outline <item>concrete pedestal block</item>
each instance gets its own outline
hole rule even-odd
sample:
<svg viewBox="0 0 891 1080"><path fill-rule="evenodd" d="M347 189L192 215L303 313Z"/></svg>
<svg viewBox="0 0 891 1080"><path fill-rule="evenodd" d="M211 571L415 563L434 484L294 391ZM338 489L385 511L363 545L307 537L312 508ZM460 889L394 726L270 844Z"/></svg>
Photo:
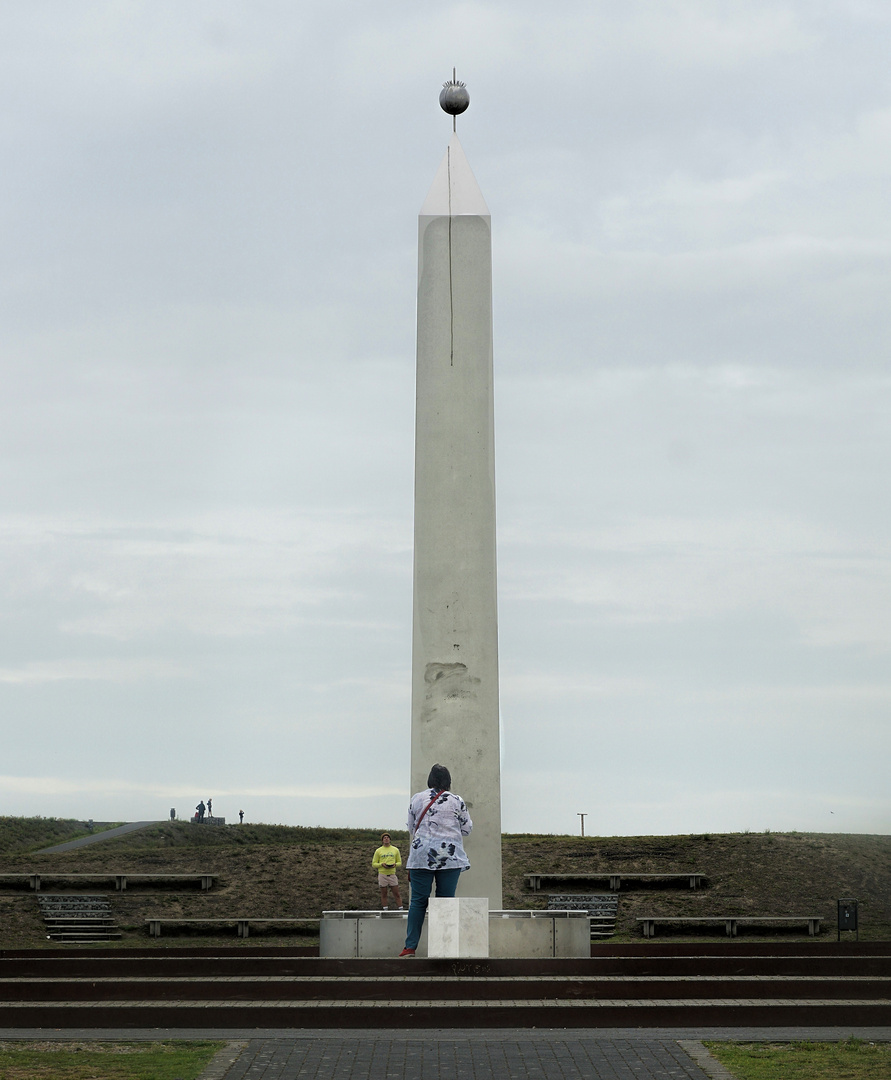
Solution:
<svg viewBox="0 0 891 1080"><path fill-rule="evenodd" d="M451 898L430 898L426 920L428 928L428 939L427 956L431 958L472 958L489 957L489 910L487 897L455 897Z"/></svg>
<svg viewBox="0 0 891 1080"><path fill-rule="evenodd" d="M586 912L552 911L548 912L516 911L490 912L489 930L490 958L527 958L590 957L590 920Z"/></svg>
<svg viewBox="0 0 891 1080"><path fill-rule="evenodd" d="M320 925L320 956L342 958L387 958L398 957L404 946L407 929L407 915L403 912L338 911L334 912L324 912ZM425 921L417 951L418 956L427 956L427 925Z"/></svg>
<svg viewBox="0 0 891 1080"><path fill-rule="evenodd" d="M458 957L521 958L590 957L590 919L584 911L525 911L488 911L488 953L437 953L438 956ZM403 947L407 929L407 914L398 912L381 913L372 911L324 911L320 929L320 956L325 957L350 958L385 958L398 956ZM430 910L439 898L432 898L417 950L417 957L428 957L428 929L431 925ZM466 901L476 898L453 898Z"/></svg>

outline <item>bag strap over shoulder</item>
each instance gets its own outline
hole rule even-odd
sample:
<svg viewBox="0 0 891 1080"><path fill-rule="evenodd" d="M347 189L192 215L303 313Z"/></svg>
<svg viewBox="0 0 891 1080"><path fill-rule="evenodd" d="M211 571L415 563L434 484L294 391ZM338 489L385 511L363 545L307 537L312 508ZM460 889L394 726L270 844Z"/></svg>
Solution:
<svg viewBox="0 0 891 1080"><path fill-rule="evenodd" d="M427 812L435 801L436 802L444 792L437 791L424 808L417 821L412 834L412 841L416 835L421 823Z"/></svg>

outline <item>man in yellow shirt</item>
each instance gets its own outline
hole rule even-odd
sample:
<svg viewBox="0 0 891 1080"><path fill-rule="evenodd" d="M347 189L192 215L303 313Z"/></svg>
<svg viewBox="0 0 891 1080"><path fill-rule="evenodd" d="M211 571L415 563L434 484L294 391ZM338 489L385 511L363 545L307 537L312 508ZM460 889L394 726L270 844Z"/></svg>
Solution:
<svg viewBox="0 0 891 1080"><path fill-rule="evenodd" d="M372 864L372 868L377 870L381 897L381 905L383 910L388 910L388 889L392 890L393 895L399 910L404 910L399 890L396 869L401 866L401 856L399 850L391 844L390 835L385 833L381 836L382 844L374 853Z"/></svg>

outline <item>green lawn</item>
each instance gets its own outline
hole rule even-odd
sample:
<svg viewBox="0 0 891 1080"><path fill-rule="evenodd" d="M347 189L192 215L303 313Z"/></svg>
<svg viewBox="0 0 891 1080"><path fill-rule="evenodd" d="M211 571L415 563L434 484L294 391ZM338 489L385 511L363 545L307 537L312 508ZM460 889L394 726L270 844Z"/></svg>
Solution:
<svg viewBox="0 0 891 1080"><path fill-rule="evenodd" d="M716 1059L731 1071L736 1080L887 1080L891 1075L891 1044L869 1042L852 1038L840 1043L744 1043L708 1042L704 1044Z"/></svg>
<svg viewBox="0 0 891 1080"><path fill-rule="evenodd" d="M225 1044L218 1042L80 1042L23 1042L0 1041L0 1079L5 1080L144 1080L195 1080L214 1055Z"/></svg>

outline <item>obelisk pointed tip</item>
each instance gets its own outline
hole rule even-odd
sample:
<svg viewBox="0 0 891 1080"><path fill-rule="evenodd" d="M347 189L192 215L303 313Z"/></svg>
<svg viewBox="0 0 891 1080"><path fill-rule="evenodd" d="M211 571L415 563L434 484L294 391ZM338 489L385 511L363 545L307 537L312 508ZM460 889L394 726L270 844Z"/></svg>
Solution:
<svg viewBox="0 0 891 1080"><path fill-rule="evenodd" d="M420 211L420 216L460 216L465 215L490 216L488 207L457 136L453 133L430 189Z"/></svg>

